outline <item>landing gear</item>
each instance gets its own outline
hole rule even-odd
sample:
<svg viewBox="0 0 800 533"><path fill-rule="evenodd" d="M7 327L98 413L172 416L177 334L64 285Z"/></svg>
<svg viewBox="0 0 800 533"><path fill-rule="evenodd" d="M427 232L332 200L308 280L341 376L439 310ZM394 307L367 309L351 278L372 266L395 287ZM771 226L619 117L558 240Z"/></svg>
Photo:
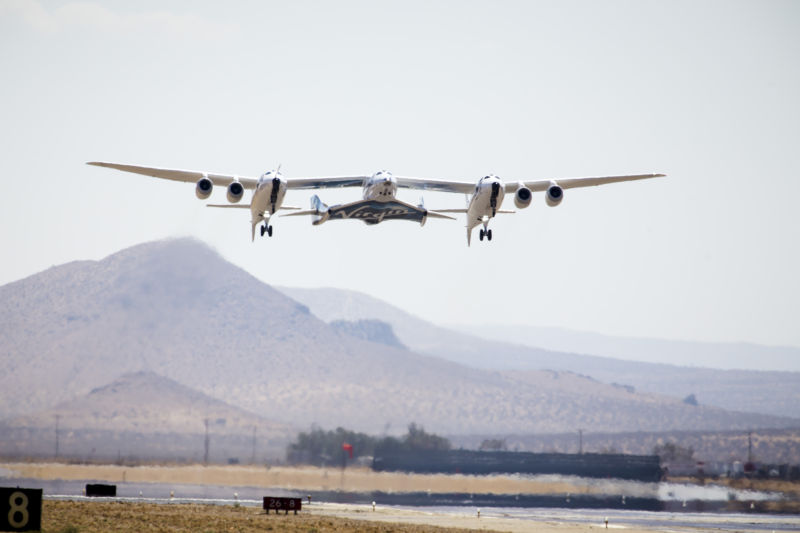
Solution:
<svg viewBox="0 0 800 533"><path fill-rule="evenodd" d="M485 236L488 241L492 241L492 230L490 229L486 230L482 229L480 229L479 234L479 240L483 241Z"/></svg>
<svg viewBox="0 0 800 533"><path fill-rule="evenodd" d="M482 241L483 241L485 235L485 231L482 229L480 229L479 234L479 240Z"/></svg>
<svg viewBox="0 0 800 533"><path fill-rule="evenodd" d="M273 228L271 225L263 224L260 228L260 233L262 237L263 237L266 232L270 238L271 237L273 233Z"/></svg>
<svg viewBox="0 0 800 533"><path fill-rule="evenodd" d="M490 229L486 231L486 236L488 241L491 241L492 239L492 230Z"/></svg>
<svg viewBox="0 0 800 533"><path fill-rule="evenodd" d="M492 209L492 217L496 216L497 206L497 199L500 191L500 187L499 183L495 182L496 183L492 183L491 190L490 202L490 206ZM490 231L491 230L487 230L487 236L489 240L491 240Z"/></svg>

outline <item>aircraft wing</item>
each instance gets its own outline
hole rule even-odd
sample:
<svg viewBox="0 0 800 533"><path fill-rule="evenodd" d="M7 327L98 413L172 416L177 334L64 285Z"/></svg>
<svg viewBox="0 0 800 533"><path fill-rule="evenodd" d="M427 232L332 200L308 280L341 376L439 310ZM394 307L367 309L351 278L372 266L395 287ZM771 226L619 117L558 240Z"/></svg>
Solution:
<svg viewBox="0 0 800 533"><path fill-rule="evenodd" d="M532 191L546 191L554 181L561 189L567 189L583 187L596 186L611 183L640 180L667 176L664 174L648 174L598 177L564 178L558 179L556 178L531 181L509 182L505 184L505 192L512 193L516 191L521 183Z"/></svg>
<svg viewBox="0 0 800 533"><path fill-rule="evenodd" d="M251 208L250 204L206 204L206 207L221 208L247 209ZM294 211L302 209L296 206L283 206L283 205L278 208L278 210L292 210Z"/></svg>
<svg viewBox="0 0 800 533"><path fill-rule="evenodd" d="M255 189L258 181L253 178L207 172L186 170L157 168L104 162L87 162L88 165L110 168L142 175L175 181L186 182L196 182L205 176L209 178L214 185L227 187L232 181L239 181L245 189Z"/></svg>
<svg viewBox="0 0 800 533"><path fill-rule="evenodd" d="M404 188L417 189L445 192L450 192L466 194L474 193L477 181L463 182L434 179L407 177L396 176L397 183L398 187Z"/></svg>
<svg viewBox="0 0 800 533"><path fill-rule="evenodd" d="M646 179L666 176L663 174L642 174L636 175L573 178L551 179L546 179L531 181L521 181L524 185L533 191L544 191L554 182L564 189L602 185L603 184ZM467 194L475 193L476 181L453 181L445 180L396 176L398 187ZM515 192L519 186L519 182L506 181L505 192Z"/></svg>
<svg viewBox="0 0 800 533"><path fill-rule="evenodd" d="M370 176L333 176L329 177L295 178L287 178L287 189L310 189L333 188L349 187L362 186L364 182Z"/></svg>

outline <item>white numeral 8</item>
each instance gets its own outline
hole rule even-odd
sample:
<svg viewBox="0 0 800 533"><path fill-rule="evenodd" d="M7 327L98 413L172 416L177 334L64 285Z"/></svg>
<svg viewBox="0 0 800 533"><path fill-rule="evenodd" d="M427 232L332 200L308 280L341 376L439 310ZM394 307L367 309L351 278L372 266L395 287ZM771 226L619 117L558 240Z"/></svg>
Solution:
<svg viewBox="0 0 800 533"><path fill-rule="evenodd" d="M22 492L17 491L10 494L9 503L10 508L8 514L8 524L17 529L27 525L29 520L29 513L27 508L28 504L28 497ZM21 515L19 520L15 520L15 518L18 514Z"/></svg>

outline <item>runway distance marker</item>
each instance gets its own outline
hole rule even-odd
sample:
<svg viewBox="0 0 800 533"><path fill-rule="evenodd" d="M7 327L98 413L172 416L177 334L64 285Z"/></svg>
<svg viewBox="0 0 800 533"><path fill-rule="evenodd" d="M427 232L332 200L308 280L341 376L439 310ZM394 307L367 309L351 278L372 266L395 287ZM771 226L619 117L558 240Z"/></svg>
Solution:
<svg viewBox="0 0 800 533"><path fill-rule="evenodd" d="M273 497L265 497L263 499L263 507L268 515L273 508L277 515L280 510L284 510L287 515L289 510L293 510L295 515L302 507L302 500L299 498Z"/></svg>
<svg viewBox="0 0 800 533"><path fill-rule="evenodd" d="M116 497L116 485L106 484L87 484L85 488L85 493L87 497Z"/></svg>
<svg viewBox="0 0 800 533"><path fill-rule="evenodd" d="M42 489L33 489L0 487L0 531L20 531L41 530L42 497Z"/></svg>

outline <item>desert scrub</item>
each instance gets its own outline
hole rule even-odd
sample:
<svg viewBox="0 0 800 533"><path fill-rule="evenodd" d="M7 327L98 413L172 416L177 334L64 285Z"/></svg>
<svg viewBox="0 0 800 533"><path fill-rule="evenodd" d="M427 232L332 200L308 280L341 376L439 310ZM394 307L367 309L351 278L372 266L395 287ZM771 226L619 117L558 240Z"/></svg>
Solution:
<svg viewBox="0 0 800 533"><path fill-rule="evenodd" d="M422 525L371 522L311 514L302 510L298 515L268 514L258 507L188 504L153 504L133 502L96 502L56 501L44 500L42 514L42 532L47 533L104 533L111 531L124 533L175 532L197 532L214 533L234 531L248 533L262 532L268 530L292 533L307 533L311 531L320 533L357 531L371 533L382 533L390 531L397 533L441 533L461 530Z"/></svg>

